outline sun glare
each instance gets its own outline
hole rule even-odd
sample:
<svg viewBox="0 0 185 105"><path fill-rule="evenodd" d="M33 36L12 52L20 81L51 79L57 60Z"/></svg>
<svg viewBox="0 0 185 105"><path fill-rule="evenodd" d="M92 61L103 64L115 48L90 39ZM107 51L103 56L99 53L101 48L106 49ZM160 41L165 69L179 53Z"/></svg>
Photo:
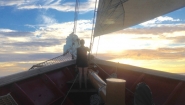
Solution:
<svg viewBox="0 0 185 105"><path fill-rule="evenodd" d="M97 47L98 47L98 53L108 52L112 51L110 52L119 52L123 51L127 49L133 48L133 46L132 46L134 42L130 37L121 35L109 35L107 36L102 36L101 35L100 40L99 37L96 37L94 42L94 46ZM99 44L98 41L98 39L99 40ZM96 49L97 48L93 49L96 50Z"/></svg>
<svg viewBox="0 0 185 105"><path fill-rule="evenodd" d="M130 59L120 58L116 58L118 59L113 59L108 61L118 62L119 63L131 65L141 67L155 70L160 71L174 73L184 73L184 69L183 69L185 66L184 61L185 63L185 59L183 60L176 61L166 60L136 60Z"/></svg>

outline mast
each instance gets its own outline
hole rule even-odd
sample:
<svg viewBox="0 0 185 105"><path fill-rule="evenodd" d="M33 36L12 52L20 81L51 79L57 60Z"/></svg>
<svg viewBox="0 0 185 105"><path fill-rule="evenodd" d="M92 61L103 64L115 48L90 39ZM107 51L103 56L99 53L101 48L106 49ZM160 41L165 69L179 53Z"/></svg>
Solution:
<svg viewBox="0 0 185 105"><path fill-rule="evenodd" d="M76 0L75 8L74 19L74 25L73 32L75 35L76 31L77 23L79 10L79 0Z"/></svg>

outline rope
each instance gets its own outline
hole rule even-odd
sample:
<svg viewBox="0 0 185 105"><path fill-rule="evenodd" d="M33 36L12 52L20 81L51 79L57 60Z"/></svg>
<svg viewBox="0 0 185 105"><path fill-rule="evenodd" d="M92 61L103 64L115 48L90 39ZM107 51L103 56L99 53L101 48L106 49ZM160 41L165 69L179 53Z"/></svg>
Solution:
<svg viewBox="0 0 185 105"><path fill-rule="evenodd" d="M103 88L107 85L105 84L99 88L98 91L98 95L100 92L101 90L102 92Z"/></svg>
<svg viewBox="0 0 185 105"><path fill-rule="evenodd" d="M76 81L79 74L78 74L75 79L72 85L66 95L61 104L62 105L63 105L63 104L65 101L67 97L73 86Z"/></svg>
<svg viewBox="0 0 185 105"><path fill-rule="evenodd" d="M94 41L94 37L92 36L94 36L94 32L95 22L96 12L97 4L97 0L95 2L94 16L93 19L92 30L91 35L90 48L94 47L93 46ZM92 50L90 49L91 50L90 53L92 53Z"/></svg>
<svg viewBox="0 0 185 105"><path fill-rule="evenodd" d="M75 10L74 19L74 24L73 33L76 33L77 22L78 18L79 8L79 0L76 0Z"/></svg>
<svg viewBox="0 0 185 105"><path fill-rule="evenodd" d="M96 53L96 57L97 55L99 45L100 37L101 36L99 36L97 48Z"/></svg>
<svg viewBox="0 0 185 105"><path fill-rule="evenodd" d="M105 73L110 77L112 76L109 74L103 69L99 66L93 61L94 64L98 67ZM134 94L132 91L127 88L126 89L126 90L133 94Z"/></svg>
<svg viewBox="0 0 185 105"><path fill-rule="evenodd" d="M98 67L105 73L110 77L112 75L108 74L105 70L104 72L104 69L103 69L99 66L93 61L94 64Z"/></svg>

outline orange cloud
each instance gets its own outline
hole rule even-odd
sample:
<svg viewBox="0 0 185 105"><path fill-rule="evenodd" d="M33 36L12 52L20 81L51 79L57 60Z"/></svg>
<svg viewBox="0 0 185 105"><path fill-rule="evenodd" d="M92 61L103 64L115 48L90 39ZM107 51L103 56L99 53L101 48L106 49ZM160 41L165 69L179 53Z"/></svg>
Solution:
<svg viewBox="0 0 185 105"><path fill-rule="evenodd" d="M160 48L156 49L143 49L131 50L127 50L123 51L120 53L110 53L112 52L102 54L98 54L98 57L101 57L102 59L106 59L108 60L118 58L132 59L139 60L149 60L166 59L185 59L185 48Z"/></svg>
<svg viewBox="0 0 185 105"><path fill-rule="evenodd" d="M169 25L162 25L157 27L153 27L145 28L147 27L143 28L130 28L116 32L114 33L121 34L133 34L137 35L140 34L138 35L143 34L147 34L160 35L164 33L170 33L174 32L183 31L185 30L185 24L179 24L173 25L175 24L171 25L173 24Z"/></svg>
<svg viewBox="0 0 185 105"><path fill-rule="evenodd" d="M27 68L29 68L33 65L32 61L31 63L27 62L0 62L0 70L1 68L0 73L0 77L5 76L19 72L25 71L29 69Z"/></svg>

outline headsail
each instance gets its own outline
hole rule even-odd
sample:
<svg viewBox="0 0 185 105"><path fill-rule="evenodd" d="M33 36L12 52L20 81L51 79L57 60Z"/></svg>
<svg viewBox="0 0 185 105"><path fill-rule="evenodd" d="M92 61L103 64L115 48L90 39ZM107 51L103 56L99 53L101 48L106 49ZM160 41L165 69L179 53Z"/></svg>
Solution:
<svg viewBox="0 0 185 105"><path fill-rule="evenodd" d="M94 36L98 36L120 30L146 21L165 14L171 12L180 8L185 7L185 0L99 0L99 4L98 9L96 23L95 27Z"/></svg>

